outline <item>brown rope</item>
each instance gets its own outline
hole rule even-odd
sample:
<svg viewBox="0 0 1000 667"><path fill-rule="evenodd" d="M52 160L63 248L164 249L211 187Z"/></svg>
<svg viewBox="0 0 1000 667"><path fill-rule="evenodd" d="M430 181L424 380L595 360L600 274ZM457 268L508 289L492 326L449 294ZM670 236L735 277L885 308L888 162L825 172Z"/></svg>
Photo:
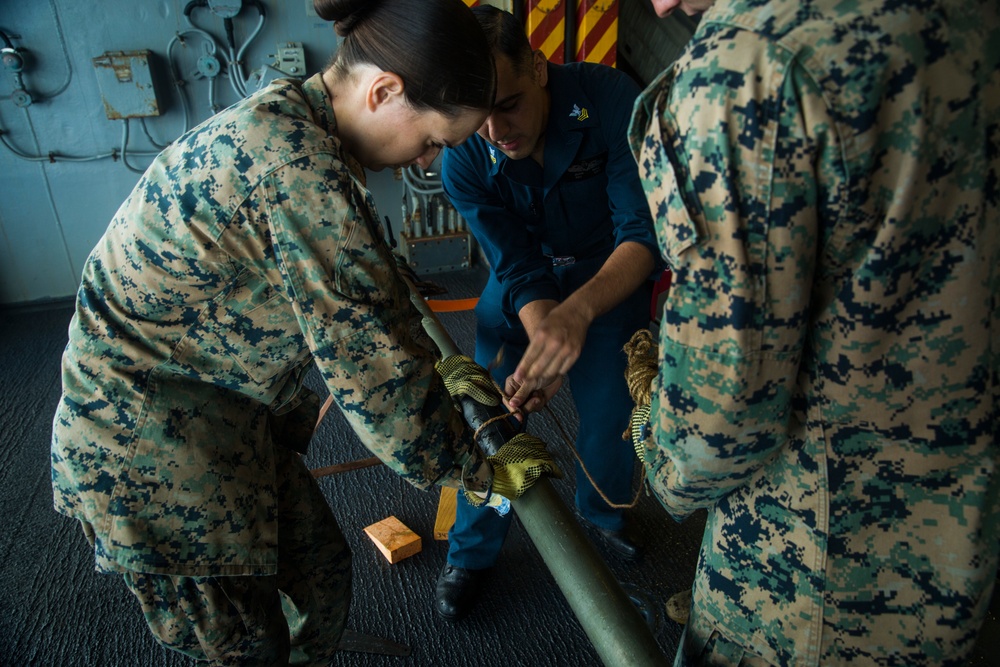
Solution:
<svg viewBox="0 0 1000 667"><path fill-rule="evenodd" d="M637 405L651 404L651 384L658 371L658 361L657 344L649 330L644 329L636 332L624 347L627 360L626 379L631 397Z"/></svg>
<svg viewBox="0 0 1000 667"><path fill-rule="evenodd" d="M515 414L523 414L519 408L518 409L508 414L503 414L492 417L482 423L476 430L473 436L474 440L478 442L483 429L495 422L506 419Z"/></svg>
<svg viewBox="0 0 1000 667"><path fill-rule="evenodd" d="M627 359L626 379L630 394L637 405L649 404L651 400L651 383L657 372L657 351L656 344L648 330L641 330L636 332L624 348ZM642 480L631 502L626 504L612 502L594 480L560 421L550 407L546 405L546 410L560 432L566 445L576 459L589 482L608 506L615 509L631 509L637 506L646 482ZM376 458L372 458L312 470L313 477L320 477L341 472L378 465L383 462ZM511 414L521 415L523 420L524 413L519 408L509 414L495 416L487 420L476 429L473 438L478 442L483 429L496 421L509 418ZM317 425L321 422L332 402L332 396L327 399L321 410ZM505 391L486 373L499 395L506 397ZM623 440L629 439L630 431L628 426L622 436ZM498 354L498 359L502 359L503 349ZM495 360L490 366L494 366L498 362Z"/></svg>
<svg viewBox="0 0 1000 667"><path fill-rule="evenodd" d="M611 501L603 491L596 483L586 467L581 457L571 441L561 423L549 406L546 406L546 410L552 418L563 437L566 444L576 459L588 480L599 495L611 508L618 509L631 509L636 507L641 496L645 483L644 478L640 483L635 495L630 503L626 504L615 503Z"/></svg>
<svg viewBox="0 0 1000 667"><path fill-rule="evenodd" d="M636 331L623 349L626 355L627 361L625 377L629 392L635 404L632 413L632 417L640 406L651 404L651 391L652 381L658 373L658 348L651 332L646 329ZM623 441L631 438L631 427L627 426L622 436Z"/></svg>
<svg viewBox="0 0 1000 667"><path fill-rule="evenodd" d="M626 354L627 362L625 378L632 398L638 406L651 404L651 383L658 371L657 346L650 330L638 330L623 348ZM611 507L617 509L631 509L636 506L645 486L645 477L641 482L631 503L624 505L611 502L594 481L562 425L550 408L546 408L587 478L603 500ZM630 427L626 427L622 440L630 440Z"/></svg>
<svg viewBox="0 0 1000 667"><path fill-rule="evenodd" d="M611 501L595 481L587 468L560 421L550 407L546 406L547 411L560 432L568 448L572 453L590 483L604 502L610 507L616 509L631 509L637 506L643 490L645 482L641 482L631 502L627 504L616 503ZM495 416L486 421L475 431L474 439L478 442L482 430L490 424L501 419L506 419L512 414L519 414L523 417L524 413L518 408L509 414ZM487 376L500 396L507 397L505 392L488 372ZM502 361L503 349L501 348L496 358L487 369L490 370L496 366Z"/></svg>

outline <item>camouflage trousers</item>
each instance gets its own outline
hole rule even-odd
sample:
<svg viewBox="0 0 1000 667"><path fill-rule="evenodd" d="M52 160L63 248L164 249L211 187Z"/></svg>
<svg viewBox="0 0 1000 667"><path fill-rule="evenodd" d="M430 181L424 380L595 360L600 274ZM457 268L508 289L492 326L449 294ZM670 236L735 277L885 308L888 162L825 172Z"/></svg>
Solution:
<svg viewBox="0 0 1000 667"><path fill-rule="evenodd" d="M682 634L678 651L675 657L674 667L774 667L772 664L726 637L713 627L705 627L689 619Z"/></svg>
<svg viewBox="0 0 1000 667"><path fill-rule="evenodd" d="M275 576L246 576L192 577L126 572L123 580L138 599L151 632L161 645L218 666L327 665L335 652L345 626L351 595L351 555L342 533L317 484L296 452L278 447L278 487L279 540L278 571Z"/></svg>

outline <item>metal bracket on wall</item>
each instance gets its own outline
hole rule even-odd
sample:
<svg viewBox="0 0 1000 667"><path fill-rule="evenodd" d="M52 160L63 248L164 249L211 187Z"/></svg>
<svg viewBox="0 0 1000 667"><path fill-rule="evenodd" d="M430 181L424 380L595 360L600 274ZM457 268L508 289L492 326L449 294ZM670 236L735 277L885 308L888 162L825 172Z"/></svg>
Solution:
<svg viewBox="0 0 1000 667"><path fill-rule="evenodd" d="M301 43L297 42L283 42L278 44L277 48L276 61L275 67L285 74L300 78L304 77L306 68L304 49Z"/></svg>
<svg viewBox="0 0 1000 667"><path fill-rule="evenodd" d="M156 116L160 115L159 105L150 70L149 60L151 52L147 50L125 52L123 51L106 52L100 56L92 59L107 117L111 120Z"/></svg>
<svg viewBox="0 0 1000 667"><path fill-rule="evenodd" d="M414 238L401 234L403 255L416 274L421 275L459 270L469 268L471 264L470 257L471 241L469 232L459 232Z"/></svg>

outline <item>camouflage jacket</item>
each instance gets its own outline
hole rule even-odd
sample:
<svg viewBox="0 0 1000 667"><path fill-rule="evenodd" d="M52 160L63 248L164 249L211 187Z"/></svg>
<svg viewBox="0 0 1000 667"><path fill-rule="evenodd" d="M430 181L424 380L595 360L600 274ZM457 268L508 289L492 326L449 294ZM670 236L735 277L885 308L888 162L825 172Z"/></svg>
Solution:
<svg viewBox="0 0 1000 667"><path fill-rule="evenodd" d="M987 610L998 564L998 432L1000 361L1000 24L995 0L896 2L885 0L721 0L707 12L681 57L636 102L630 138L654 218L660 248L675 273L660 332L660 372L653 385L652 437L644 443L648 480L665 507L678 520L699 508L709 509L688 633L706 638L714 628L774 664L962 664Z"/></svg>
<svg viewBox="0 0 1000 667"><path fill-rule="evenodd" d="M54 501L56 510L94 525L98 568L186 575L273 574L277 558L274 446L300 447L310 437L317 415L315 395L300 387L305 370L315 361L329 390L364 444L407 480L422 488L436 482L483 487L478 451L433 366L439 351L425 332L386 243L360 166L342 150L325 86L319 74L304 83L279 81L210 119L163 150L137 184L86 263L63 362L63 394L55 416L52 451Z"/></svg>

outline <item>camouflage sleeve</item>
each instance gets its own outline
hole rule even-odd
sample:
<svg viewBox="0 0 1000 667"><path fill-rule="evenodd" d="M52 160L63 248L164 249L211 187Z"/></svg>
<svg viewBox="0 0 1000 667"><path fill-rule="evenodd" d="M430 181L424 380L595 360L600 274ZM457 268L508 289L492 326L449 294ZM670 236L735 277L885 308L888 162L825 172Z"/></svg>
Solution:
<svg viewBox="0 0 1000 667"><path fill-rule="evenodd" d="M660 248L674 272L661 330L659 375L653 383L652 438L646 441L646 472L661 502L677 519L709 506L749 480L784 444L792 409L791 399L803 348L817 245L819 184L814 174L821 169L837 173L836 150L824 136L830 122L818 88L795 65L784 66L752 32L737 32L726 35L727 48L704 48L711 55L688 61L661 76L637 103L630 136L654 219ZM758 75L761 57L770 60L764 70L772 77L762 84ZM709 41L721 39L717 34L704 37Z"/></svg>
<svg viewBox="0 0 1000 667"><path fill-rule="evenodd" d="M256 204L241 233L246 244L263 248L259 267L292 304L301 329L328 389L365 446L411 483L423 489L437 482L480 490L486 487L488 466L479 457L479 452L434 367L439 351L421 326L421 317L411 303L408 288L398 274L378 225L372 221L374 206L369 194L356 182L342 163L315 156L287 164L264 179Z"/></svg>

